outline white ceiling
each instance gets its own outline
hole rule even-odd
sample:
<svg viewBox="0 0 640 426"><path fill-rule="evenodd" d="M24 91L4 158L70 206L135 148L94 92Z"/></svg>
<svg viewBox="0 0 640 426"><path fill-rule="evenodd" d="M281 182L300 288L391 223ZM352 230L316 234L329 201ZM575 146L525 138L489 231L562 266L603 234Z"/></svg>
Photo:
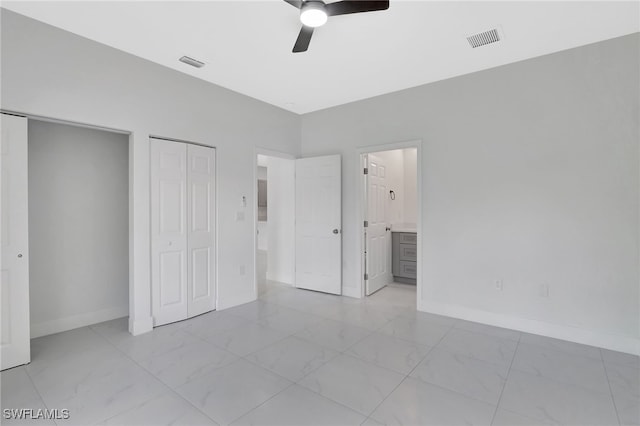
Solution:
<svg viewBox="0 0 640 426"><path fill-rule="evenodd" d="M638 1L616 2L496 1L424 1L392 0L388 11L331 17L326 25L315 31L308 53L290 53L300 28L298 10L281 0L234 1L175 1L171 2L131 1L110 2L2 1L3 7L152 61L300 114L530 58L640 31ZM471 49L465 36L497 27L503 32L504 40L497 44ZM176 61L184 54L208 63L204 68L196 69Z"/></svg>

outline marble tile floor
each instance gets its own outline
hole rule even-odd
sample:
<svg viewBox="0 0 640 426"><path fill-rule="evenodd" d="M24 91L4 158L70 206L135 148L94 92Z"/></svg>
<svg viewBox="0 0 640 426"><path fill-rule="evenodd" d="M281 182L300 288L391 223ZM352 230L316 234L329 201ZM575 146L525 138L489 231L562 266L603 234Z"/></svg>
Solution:
<svg viewBox="0 0 640 426"><path fill-rule="evenodd" d="M139 337L129 335L125 318L32 340L32 363L1 372L1 408L69 409L70 419L22 421L2 419L2 424L117 425L402 425L640 425L640 359L636 356L415 311L415 287L389 286L363 301L284 287L272 282L255 302L162 327Z"/></svg>

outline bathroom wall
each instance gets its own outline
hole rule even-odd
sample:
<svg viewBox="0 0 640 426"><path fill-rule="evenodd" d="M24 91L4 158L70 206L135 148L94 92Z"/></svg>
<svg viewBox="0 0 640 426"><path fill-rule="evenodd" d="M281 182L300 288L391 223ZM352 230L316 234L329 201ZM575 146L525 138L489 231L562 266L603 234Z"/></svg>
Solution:
<svg viewBox="0 0 640 426"><path fill-rule="evenodd" d="M371 154L379 158L386 167L386 176L388 188L387 195L387 217L390 224L397 226L416 225L417 208L416 197L417 199L416 160L417 150L414 148L378 152ZM393 190L395 194L395 200L391 200L389 190Z"/></svg>

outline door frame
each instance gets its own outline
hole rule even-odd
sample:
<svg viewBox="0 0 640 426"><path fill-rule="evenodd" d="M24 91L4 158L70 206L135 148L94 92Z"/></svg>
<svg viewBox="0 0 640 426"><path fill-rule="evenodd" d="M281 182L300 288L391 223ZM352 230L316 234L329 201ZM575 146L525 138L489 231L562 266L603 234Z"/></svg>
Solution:
<svg viewBox="0 0 640 426"><path fill-rule="evenodd" d="M357 257L360 258L360 277L359 281L360 285L359 297L362 298L366 297L366 288L364 277L365 272L364 239L364 223L366 211L365 194L366 187L364 175L362 172L365 166L365 154L402 149L413 148L417 149L416 169L417 207L417 258L416 289L417 293L416 302L416 309L421 305L422 295L422 269L421 265L422 253L422 220L423 204L422 181L422 139L416 139L408 141L366 146L357 148L357 185L358 191L357 204L358 230Z"/></svg>
<svg viewBox="0 0 640 426"><path fill-rule="evenodd" d="M291 160L296 160L296 156L286 153L256 146L254 150L253 161L253 180L254 184L252 188L253 194L253 234L254 238L253 251L253 297L256 301L258 297L258 276L257 267L258 258L257 254L258 246L258 193L257 189L258 173L258 163L257 159L258 155L274 157ZM294 251L294 266L295 264L295 249ZM295 273L294 275L294 286L295 284Z"/></svg>

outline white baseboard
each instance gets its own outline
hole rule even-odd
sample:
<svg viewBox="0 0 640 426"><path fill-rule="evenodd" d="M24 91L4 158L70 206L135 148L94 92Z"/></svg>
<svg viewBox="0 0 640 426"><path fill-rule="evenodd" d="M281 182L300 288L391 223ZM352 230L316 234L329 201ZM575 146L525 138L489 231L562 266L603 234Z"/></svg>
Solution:
<svg viewBox="0 0 640 426"><path fill-rule="evenodd" d="M66 331L94 324L119 318L129 316L128 306L123 308L113 308L71 316L41 323L35 324L31 324L31 338L35 338L48 335Z"/></svg>
<svg viewBox="0 0 640 426"><path fill-rule="evenodd" d="M611 334L575 327L548 323L543 321L521 318L458 306L433 302L418 301L418 310L421 311L490 325L560 339L582 344L599 347L621 352L640 355L640 339L627 336Z"/></svg>
<svg viewBox="0 0 640 426"><path fill-rule="evenodd" d="M225 299L224 302L226 303L221 303L220 300L217 301L216 310L220 311L248 303L252 302L258 299L256 295L252 295L252 296L240 298L230 299Z"/></svg>
<svg viewBox="0 0 640 426"><path fill-rule="evenodd" d="M153 330L153 318L150 316L134 321L131 317L129 320L129 332L135 336L149 332Z"/></svg>

